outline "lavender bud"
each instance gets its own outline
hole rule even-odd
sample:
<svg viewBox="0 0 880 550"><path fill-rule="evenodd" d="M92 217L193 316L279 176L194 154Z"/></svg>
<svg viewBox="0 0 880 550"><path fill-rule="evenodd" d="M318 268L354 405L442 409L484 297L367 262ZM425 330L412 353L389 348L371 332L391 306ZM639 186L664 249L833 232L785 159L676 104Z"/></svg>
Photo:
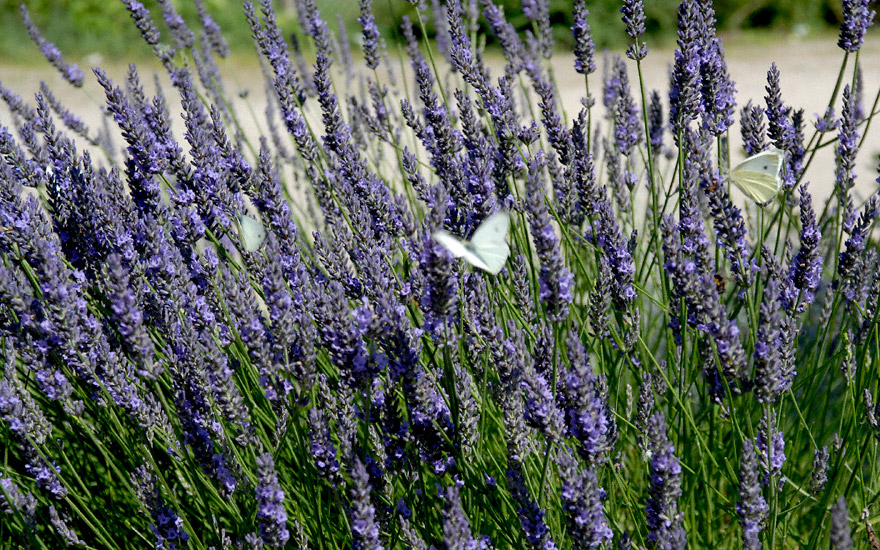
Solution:
<svg viewBox="0 0 880 550"><path fill-rule="evenodd" d="M880 441L880 403L875 404L870 390L866 389L864 391L864 399L866 419L869 425L874 431L874 435L877 440Z"/></svg>
<svg viewBox="0 0 880 550"><path fill-rule="evenodd" d="M606 84L606 99L613 114L615 139L617 148L623 156L629 156L633 149L641 140L643 133L641 118L641 112L637 107L631 95L629 80L625 63L619 56L614 56L610 79Z"/></svg>
<svg viewBox="0 0 880 550"><path fill-rule="evenodd" d="M700 79L700 35L703 25L699 3L697 0L683 0L678 9L678 48L675 52L669 93L670 105L669 119L675 141L693 119L698 116L701 106L699 93L701 88Z"/></svg>
<svg viewBox="0 0 880 550"><path fill-rule="evenodd" d="M801 247L792 260L789 270L788 281L793 287L801 291L804 305L812 303L821 279L823 259L818 249L822 235L817 225L815 213L812 206L811 196L808 190L808 183L804 183L800 188L800 193ZM802 305L798 303L789 303L785 309L801 311Z"/></svg>
<svg viewBox="0 0 880 550"><path fill-rule="evenodd" d="M171 508L167 506L156 483L155 476L144 466L140 466L130 476L136 495L150 513L153 521L149 527L156 538L156 548L186 546L190 536L182 529L183 519Z"/></svg>
<svg viewBox="0 0 880 550"><path fill-rule="evenodd" d="M526 484L521 463L508 456L507 482L509 490L517 506L517 511L528 548L532 550L557 550L557 546L554 541L545 520L545 513L532 496Z"/></svg>
<svg viewBox="0 0 880 550"><path fill-rule="evenodd" d="M653 90L651 94L651 99L649 107L648 120L649 125L650 141L652 152L656 155L661 153L663 149L663 139L665 128L663 120L663 108L658 90Z"/></svg>
<svg viewBox="0 0 880 550"><path fill-rule="evenodd" d="M835 171L836 181L835 189L840 207L845 208L851 204L850 191L855 186L856 174L856 157L859 150L858 145L859 141L858 122L855 110L856 103L854 100L850 86L845 85L842 95L843 105L838 144L836 150L836 167Z"/></svg>
<svg viewBox="0 0 880 550"><path fill-rule="evenodd" d="M487 547L487 539L482 537L477 538L473 537L470 527L470 523L463 510L460 495L460 490L457 485L453 485L444 491L446 505L443 510L443 548L447 550L472 549L476 550Z"/></svg>
<svg viewBox="0 0 880 550"><path fill-rule="evenodd" d="M764 113L764 109L758 106L752 105L751 99L741 111L741 132L744 149L749 157L762 151L766 148L765 139L765 129L763 121Z"/></svg>
<svg viewBox="0 0 880 550"><path fill-rule="evenodd" d="M549 0L522 0L522 10L526 17L537 25L538 29L538 41L539 49L544 58L549 59L552 57L554 42L552 36L552 28L550 22L550 11Z"/></svg>
<svg viewBox="0 0 880 550"><path fill-rule="evenodd" d="M742 458L739 471L739 491L740 501L737 505L737 513L743 532L742 536L744 550L760 550L762 547L759 536L768 515L769 509L760 486L757 460L753 443L748 440L743 442Z"/></svg>
<svg viewBox="0 0 880 550"><path fill-rule="evenodd" d="M703 126L712 136L718 136L724 133L733 123L733 117L736 106L734 95L736 90L728 72L725 60L723 47L719 38L712 38L703 54L703 61L701 67L701 75L703 110Z"/></svg>
<svg viewBox="0 0 880 550"><path fill-rule="evenodd" d="M37 500L31 492L23 492L13 480L8 477L3 477L0 473L0 486L2 486L2 491L0 491L0 513L8 515L12 515L16 513L20 513L28 524L32 524L35 520L38 503Z"/></svg>
<svg viewBox="0 0 880 550"><path fill-rule="evenodd" d="M827 474L828 470L829 451L827 445L820 450L814 450L813 470L810 483L811 490L814 494L818 494L823 491L828 480Z"/></svg>
<svg viewBox="0 0 880 550"><path fill-rule="evenodd" d="M760 465L764 472L762 480L763 485L769 484L771 477L778 477L781 473L781 469L786 459L784 451L785 442L783 433L778 430L776 414L771 411L769 419L762 417L759 424L758 434L755 440ZM780 489L786 478L781 478L778 485Z"/></svg>
<svg viewBox="0 0 880 550"><path fill-rule="evenodd" d="M779 301L780 285L778 280L771 278L765 287L759 314L759 323L756 337L754 357L755 361L755 375L754 388L756 400L760 403L774 403L790 384L783 376L783 368L780 354L782 346L781 324L782 318L781 305Z"/></svg>

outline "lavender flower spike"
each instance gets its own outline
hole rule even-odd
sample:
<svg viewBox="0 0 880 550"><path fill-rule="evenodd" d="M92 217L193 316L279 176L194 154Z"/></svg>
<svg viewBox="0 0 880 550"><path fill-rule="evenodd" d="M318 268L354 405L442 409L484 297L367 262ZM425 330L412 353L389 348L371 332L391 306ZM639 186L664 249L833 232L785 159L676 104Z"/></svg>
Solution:
<svg viewBox="0 0 880 550"><path fill-rule="evenodd" d="M82 87L84 78L83 71L75 64L68 63L64 58L59 48L54 44L45 39L31 18L25 4L21 4L20 11L24 25L30 37L33 41L40 49L44 57L61 73L62 77L75 87Z"/></svg>
<svg viewBox="0 0 880 550"><path fill-rule="evenodd" d="M369 473L360 459L355 459L352 475L354 483L353 494L353 508L351 514L351 527L354 540L352 544L353 550L383 550L379 535L379 527L375 519L375 508L370 502L370 494L371 490Z"/></svg>
<svg viewBox="0 0 880 550"><path fill-rule="evenodd" d="M644 11L644 5L642 0L623 0L623 7L619 10L623 15L623 21L626 26L626 33L634 41L627 49L626 54L628 58L638 61L645 58L648 52L647 46L643 43L639 43L638 40L645 32L645 23L646 19Z"/></svg>
<svg viewBox="0 0 880 550"><path fill-rule="evenodd" d="M545 201L545 189L542 172L544 164L543 155L539 154L530 162L526 184L527 195L526 199L532 235L541 265L539 284L540 284L540 299L546 306L550 321L562 321L568 316L569 306L573 299L574 277L565 265L559 244Z"/></svg>
<svg viewBox="0 0 880 550"><path fill-rule="evenodd" d="M739 473L739 489L740 501L737 505L737 512L742 529L743 546L744 550L760 550L762 546L759 539L759 534L762 529L762 523L766 520L768 512L768 506L760 488L757 459L753 443L747 439L743 444L742 457Z"/></svg>
<svg viewBox="0 0 880 550"><path fill-rule="evenodd" d="M681 467L678 459L674 454L674 447L666 433L667 428L664 415L658 412L649 417L647 425L647 435L648 447L651 454L650 469L650 486L646 509L646 519L649 531L648 540L654 548L672 550L684 549L687 545L686 534L683 527L683 514L677 510L677 500L682 495L681 482Z"/></svg>
<svg viewBox="0 0 880 550"><path fill-rule="evenodd" d="M560 451L558 459L562 484L561 493L566 520L573 544L573 550L601 548L613 539L613 535L604 513L603 504L607 492L600 487L594 468L587 468L582 472L578 472L578 463L572 451L566 447Z"/></svg>
<svg viewBox="0 0 880 550"><path fill-rule="evenodd" d="M459 487L455 485L445 490L446 506L443 511L443 547L449 550L466 549L478 550L488 548L488 539L474 538L471 532L469 520L464 514L459 493Z"/></svg>
<svg viewBox="0 0 880 550"><path fill-rule="evenodd" d="M823 264L823 259L818 250L822 235L817 225L815 213L813 209L811 196L808 190L808 184L804 183L799 189L800 193L801 248L792 260L788 278L795 288L801 291L803 303L808 305L813 302L815 293L819 286ZM802 305L789 301L787 309L795 308L799 311ZM793 297L796 301L798 297Z"/></svg>
<svg viewBox="0 0 880 550"><path fill-rule="evenodd" d="M372 0L360 0L360 16L357 18L363 29L363 47L365 62L368 68L375 69L379 66L380 59L379 50L379 41L380 35L378 27L376 25L375 18L372 13Z"/></svg>
<svg viewBox="0 0 880 550"><path fill-rule="evenodd" d="M591 29L587 20L589 13L586 7L585 0L576 0L574 5L572 33L574 41L575 65L576 72L587 75L595 72L596 68L594 57L595 46L593 41Z"/></svg>
<svg viewBox="0 0 880 550"><path fill-rule="evenodd" d="M853 545L848 517L848 511L845 497L841 496L832 508L831 513L832 522L830 532L830 540L832 550L852 550Z"/></svg>
<svg viewBox="0 0 880 550"><path fill-rule="evenodd" d="M864 42L864 36L868 28L872 25L875 12L869 9L870 0L843 0L843 20L840 27L838 46L850 53L858 51Z"/></svg>
<svg viewBox="0 0 880 550"><path fill-rule="evenodd" d="M264 543L270 546L279 547L284 546L289 538L289 532L286 527L287 515L283 505L284 497L284 492L279 485L272 455L267 452L257 458L258 482L256 490L257 506L257 517L259 524L259 531Z"/></svg>

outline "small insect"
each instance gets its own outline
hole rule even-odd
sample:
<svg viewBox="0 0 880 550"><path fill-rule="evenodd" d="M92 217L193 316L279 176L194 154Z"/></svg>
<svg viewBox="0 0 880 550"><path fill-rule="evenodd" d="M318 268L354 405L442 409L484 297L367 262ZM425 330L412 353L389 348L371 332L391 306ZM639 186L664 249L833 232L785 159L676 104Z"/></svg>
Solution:
<svg viewBox="0 0 880 550"><path fill-rule="evenodd" d="M733 169L730 174L731 181L743 192L760 206L765 206L772 201L782 186L781 171L784 160L784 152L776 149L771 149L749 157Z"/></svg>
<svg viewBox="0 0 880 550"><path fill-rule="evenodd" d="M265 228L260 222L253 218L240 213L237 217L237 223L242 244L247 252L255 252L263 245L266 239L267 235Z"/></svg>
<svg viewBox="0 0 880 550"><path fill-rule="evenodd" d="M726 288L726 282L722 275L716 273L714 277L715 284L719 294L723 294Z"/></svg>
<svg viewBox="0 0 880 550"><path fill-rule="evenodd" d="M432 236L434 240L442 246L456 258L462 258L467 262L476 267L494 275L498 274L504 266L510 253L509 247L506 241L510 222L509 214L504 211L499 211L489 217L477 228L470 241L458 238L442 230L434 232Z"/></svg>

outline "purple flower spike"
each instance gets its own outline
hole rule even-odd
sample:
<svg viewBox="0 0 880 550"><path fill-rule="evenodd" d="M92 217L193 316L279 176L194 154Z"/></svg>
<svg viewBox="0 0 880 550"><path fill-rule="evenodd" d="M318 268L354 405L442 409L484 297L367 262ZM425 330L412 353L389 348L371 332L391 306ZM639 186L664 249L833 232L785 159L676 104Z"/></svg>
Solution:
<svg viewBox="0 0 880 550"><path fill-rule="evenodd" d="M446 488L444 496L446 503L443 512L443 549L448 550L482 550L490 547L488 537L473 537L470 527L470 523L463 510L460 495L460 488L456 485Z"/></svg>
<svg viewBox="0 0 880 550"><path fill-rule="evenodd" d="M776 413L771 411L769 418L762 417L759 424L758 434L755 440L759 463L764 473L761 481L763 486L769 484L771 478L778 478L777 484L780 489L785 481L784 477L780 478L781 470L786 460L784 435L778 428Z"/></svg>
<svg viewBox="0 0 880 550"><path fill-rule="evenodd" d="M580 550L603 548L613 539L613 533L604 514L603 503L607 493L600 487L594 468L589 468L579 471L577 460L569 448L565 447L560 450L558 460L561 483L561 495L568 528L573 544L572 549Z"/></svg>
<svg viewBox="0 0 880 550"><path fill-rule="evenodd" d="M517 506L517 512L525 537L525 541L529 550L557 550L557 546L545 521L545 513L530 493L522 469L522 463L508 456L507 484L510 492Z"/></svg>
<svg viewBox="0 0 880 550"><path fill-rule="evenodd" d="M607 397L608 390L604 378L600 378L593 374L587 353L576 328L572 328L565 342L568 352L570 367L562 371L558 385L558 398L565 414L567 433L578 441L578 454L591 466L607 462L611 453L616 439L617 431L613 410L608 406Z"/></svg>
<svg viewBox="0 0 880 550"><path fill-rule="evenodd" d="M765 128L763 120L764 114L764 109L754 105L749 101L741 111L741 132L744 149L749 156L755 155L766 149L766 143Z"/></svg>
<svg viewBox="0 0 880 550"><path fill-rule="evenodd" d="M875 12L869 9L870 0L843 0L843 20L841 24L838 45L845 51L850 53L858 51L864 42L864 36L867 30L873 23Z"/></svg>
<svg viewBox="0 0 880 550"><path fill-rule="evenodd" d="M145 41L150 45L155 47L159 45L160 33L152 19L149 11L142 3L137 0L122 0L126 7Z"/></svg>
<svg viewBox="0 0 880 550"><path fill-rule="evenodd" d="M783 362L782 352L784 347L782 330L783 314L781 310L780 295L780 282L772 276L765 287L759 314L759 323L755 345L755 383L754 388L756 400L761 403L773 403L787 390L791 383L786 374Z"/></svg>
<svg viewBox="0 0 880 550"><path fill-rule="evenodd" d="M702 115L703 125L713 136L718 136L724 133L733 123L733 117L736 104L734 95L736 90L728 72L724 56L724 52L720 38L712 38L703 53L703 61L701 67L702 101L704 106Z"/></svg>
<svg viewBox="0 0 880 550"><path fill-rule="evenodd" d="M644 34L646 17L644 11L644 5L642 0L623 0L623 5L620 11L623 15L622 19L626 26L626 34L635 42L627 48L626 54L628 58L638 61L645 58L648 52L647 46L642 43L638 43L638 39Z"/></svg>
<svg viewBox="0 0 880 550"><path fill-rule="evenodd" d="M831 513L831 518L830 541L832 550L851 550L854 548L851 536L851 531L848 516L848 511L845 497L841 496L832 508Z"/></svg>
<svg viewBox="0 0 880 550"><path fill-rule="evenodd" d="M182 529L183 520L171 507L167 506L156 483L155 476L144 466L139 466L130 477L134 490L139 499L151 514L152 522L149 526L156 539L156 548L168 548L187 547L187 543L190 537L188 533Z"/></svg>
<svg viewBox="0 0 880 550"><path fill-rule="evenodd" d="M360 15L357 19L362 26L363 32L363 47L365 62L368 68L373 69L377 68L380 60L379 55L379 42L380 34L375 22L375 18L372 13L372 0L360 0Z"/></svg>
<svg viewBox="0 0 880 550"><path fill-rule="evenodd" d="M589 13L587 9L585 0L576 0L574 7L572 32L574 41L575 65L576 72L583 74L590 74L596 71L596 67L594 57L595 46L593 41L591 29L587 20Z"/></svg>
<svg viewBox="0 0 880 550"><path fill-rule="evenodd" d="M616 147L622 155L629 156L636 145L640 142L643 135L641 113L632 97L626 66L622 58L615 56L610 79L606 84L606 104L613 114Z"/></svg>
<svg viewBox="0 0 880 550"><path fill-rule="evenodd" d="M843 106L839 132L839 139L836 151L836 181L835 190L840 208L845 209L851 208L852 202L850 191L855 186L856 174L856 159L859 149L859 140L858 123L856 111L856 103L850 85L845 85L842 95Z"/></svg>
<svg viewBox="0 0 880 550"><path fill-rule="evenodd" d="M25 27L31 39L40 49L43 55L49 62L53 66L60 72L63 78L75 87L82 87L84 75L81 69L75 64L68 63L64 58L59 48L54 44L45 39L30 16L25 4L21 4L20 9L21 16Z"/></svg>
<svg viewBox="0 0 880 550"><path fill-rule="evenodd" d="M554 41L552 35L552 29L550 21L550 11L549 0L522 0L522 10L526 17L535 23L538 29L538 44L542 55L548 60L552 57Z"/></svg>
<svg viewBox="0 0 880 550"><path fill-rule="evenodd" d="M256 488L257 510L257 518L260 534L265 544L276 547L284 546L289 538L289 532L286 527L287 515L283 504L285 495L278 482L278 476L275 470L274 461L270 453L265 453L257 458L257 465L258 483Z"/></svg>
<svg viewBox="0 0 880 550"><path fill-rule="evenodd" d="M805 306L813 302L815 293L820 283L823 261L818 249L822 235L817 225L815 213L813 209L811 196L808 190L808 183L804 183L800 188L801 248L792 260L789 271L788 280L794 288L801 291L801 302L795 303L797 296L787 297L788 303L785 309L801 311Z"/></svg>
<svg viewBox="0 0 880 550"><path fill-rule="evenodd" d="M353 506L351 513L351 528L354 540L351 547L355 550L380 550L384 548L381 543L379 526L375 518L376 511L370 500L370 494L372 490L370 483L370 475L362 462L356 457L352 474L354 485L352 490Z"/></svg>
<svg viewBox="0 0 880 550"><path fill-rule="evenodd" d="M648 529L648 540L652 547L670 550L683 550L687 544L687 536L683 526L683 514L677 510L677 501L681 494L681 467L678 459L674 453L674 447L666 433L667 427L663 413L657 412L650 417L647 424L647 442L650 459L650 484L646 510L646 518Z"/></svg>
<svg viewBox="0 0 880 550"><path fill-rule="evenodd" d="M683 0L678 9L678 48L675 52L669 93L670 109L669 121L676 141L688 124L698 116L701 108L700 95L700 71L701 65L700 52L703 28L702 14L698 0Z"/></svg>
<svg viewBox="0 0 880 550"><path fill-rule="evenodd" d="M813 471L811 477L810 486L813 494L818 494L823 491L828 481L828 472L830 455L827 445L821 449L814 450Z"/></svg>
<svg viewBox="0 0 880 550"><path fill-rule="evenodd" d="M545 201L545 189L542 172L544 161L540 153L530 162L527 183L527 205L532 236L541 265L539 284L540 284L540 299L545 305L551 321L563 321L568 315L568 309L573 297L574 277L565 265L559 244Z"/></svg>
<svg viewBox="0 0 880 550"><path fill-rule="evenodd" d="M753 443L747 439L743 444L742 459L739 471L739 491L740 501L737 505L737 513L743 532L742 537L744 550L758 550L762 548L759 536L760 532L763 528L763 522L766 521L769 509L766 501L762 494L759 478L758 464Z"/></svg>

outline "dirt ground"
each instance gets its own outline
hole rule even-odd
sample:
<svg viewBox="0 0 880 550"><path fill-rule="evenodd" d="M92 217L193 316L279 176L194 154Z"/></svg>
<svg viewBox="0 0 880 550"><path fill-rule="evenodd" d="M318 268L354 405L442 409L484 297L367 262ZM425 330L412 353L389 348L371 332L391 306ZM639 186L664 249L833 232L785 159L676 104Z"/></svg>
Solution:
<svg viewBox="0 0 880 550"><path fill-rule="evenodd" d="M844 54L836 45L836 37L828 36L822 39L799 39L783 37L772 43L753 43L731 37L725 39L729 71L736 84L738 109L748 101L763 106L767 71L773 61L780 67L783 99L788 105L805 110L808 139L812 132L815 114L825 112ZM43 79L69 109L97 128L103 96L91 72L87 72L87 84L81 91L66 84L46 62L27 67L0 61L0 82L31 102ZM246 105L241 105L242 123L248 135L255 136L265 131L264 124L255 122L248 114L252 111L262 119L265 102L261 76L255 62L236 60L221 66L230 95L252 86ZM573 55L560 51L553 59L555 76L560 88L563 104L570 116L577 112L584 89L583 77L573 71ZM857 193L862 197L877 191L878 157L880 150L880 120L872 126L859 155ZM860 63L863 68L863 101L865 112L869 111L880 89L880 34L870 36L860 54ZM646 90L659 89L666 103L669 69L673 58L671 49L652 49L642 64ZM807 175L815 199L822 202L832 191L834 180L833 145L819 152ZM735 126L731 134L732 164L743 158L740 144L739 127ZM126 67L120 64L107 66L101 64L119 85L123 85ZM152 92L152 73L156 65L138 65L148 92ZM601 94L601 55L600 70L591 76L591 92ZM9 114L4 105L0 107L0 124L11 126ZM637 81L634 63L627 61L634 92ZM175 131L182 131L182 122L177 117ZM88 61L78 60L81 67L90 67ZM734 200L744 202L745 198L739 194ZM852 77L851 69L847 73L846 82ZM840 114L840 99L835 113ZM168 98L176 105L177 98Z"/></svg>

